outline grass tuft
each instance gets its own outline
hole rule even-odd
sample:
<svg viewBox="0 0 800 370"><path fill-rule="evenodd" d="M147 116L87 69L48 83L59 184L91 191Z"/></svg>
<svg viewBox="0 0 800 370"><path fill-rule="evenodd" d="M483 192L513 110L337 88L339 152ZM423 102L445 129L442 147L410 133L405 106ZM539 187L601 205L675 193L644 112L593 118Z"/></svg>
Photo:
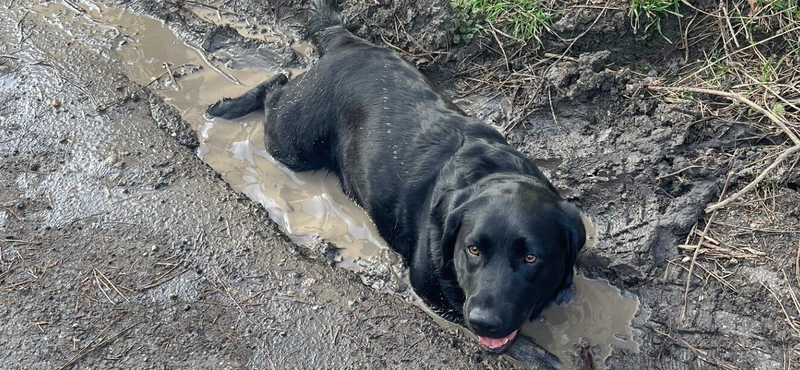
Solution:
<svg viewBox="0 0 800 370"><path fill-rule="evenodd" d="M646 38L653 28L666 40L671 43L672 41L663 35L661 21L665 18L671 16L682 18L683 16L678 10L680 0L632 0L630 7L631 26L635 35L641 28Z"/></svg>
<svg viewBox="0 0 800 370"><path fill-rule="evenodd" d="M539 0L456 0L451 3L454 8L464 19L456 35L456 42L462 42L472 38L476 34L483 31L490 26L505 33L518 41L533 42L537 45L541 45L541 38L546 32L550 32L550 23L554 13L543 5L543 1Z"/></svg>

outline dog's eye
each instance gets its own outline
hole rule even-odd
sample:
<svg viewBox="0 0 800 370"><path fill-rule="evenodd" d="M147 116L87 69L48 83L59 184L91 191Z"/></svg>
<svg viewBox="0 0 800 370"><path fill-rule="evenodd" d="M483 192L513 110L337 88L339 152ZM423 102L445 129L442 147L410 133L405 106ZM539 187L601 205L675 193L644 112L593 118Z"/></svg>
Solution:
<svg viewBox="0 0 800 370"><path fill-rule="evenodd" d="M480 252L478 248L474 245L471 245L467 247L469 253L475 256L479 256L480 254Z"/></svg>
<svg viewBox="0 0 800 370"><path fill-rule="evenodd" d="M529 254L525 256L524 261L529 264L535 263L538 259L539 258L535 255L533 254Z"/></svg>

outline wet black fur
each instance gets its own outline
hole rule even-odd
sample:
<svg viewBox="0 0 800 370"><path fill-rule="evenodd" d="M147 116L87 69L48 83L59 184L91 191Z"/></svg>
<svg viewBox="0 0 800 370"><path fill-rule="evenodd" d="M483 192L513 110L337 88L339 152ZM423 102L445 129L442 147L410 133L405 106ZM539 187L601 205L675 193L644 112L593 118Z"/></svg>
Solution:
<svg viewBox="0 0 800 370"><path fill-rule="evenodd" d="M585 240L585 230L577 209L563 200L538 168L529 159L508 145L504 137L491 127L468 116L441 95L422 74L391 51L362 40L343 28L341 16L325 1L315 1L309 19L310 34L323 56L310 71L288 82L279 74L241 97L220 102L208 109L210 115L234 118L262 108L266 109L265 137L269 153L295 171L328 170L339 178L343 190L369 213L386 242L407 259L414 291L432 308L452 320L462 322L479 335L495 338L507 336L552 301L569 299L576 257ZM537 255L538 261L529 265L523 261L527 254ZM478 246L479 257L469 253L468 245Z"/></svg>

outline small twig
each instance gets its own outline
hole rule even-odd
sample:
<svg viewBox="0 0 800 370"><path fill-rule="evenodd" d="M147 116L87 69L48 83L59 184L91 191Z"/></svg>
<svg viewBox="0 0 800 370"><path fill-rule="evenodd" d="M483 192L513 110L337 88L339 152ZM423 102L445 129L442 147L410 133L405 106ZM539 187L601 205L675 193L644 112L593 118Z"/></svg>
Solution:
<svg viewBox="0 0 800 370"><path fill-rule="evenodd" d="M567 60L573 62L577 62L579 58L570 57L570 56L555 54L545 52L547 53L543 53L543 56L547 58L554 59L560 59Z"/></svg>
<svg viewBox="0 0 800 370"><path fill-rule="evenodd" d="M314 303L299 297L292 296L286 295L274 295L276 296L272 296L277 299L289 301L306 304L309 305L314 305Z"/></svg>
<svg viewBox="0 0 800 370"><path fill-rule="evenodd" d="M25 41L26 37L24 36L24 32L23 23L25 19L30 12L28 9L18 21L16 24L18 30L20 35L20 38L17 44L17 46L21 46L21 44Z"/></svg>
<svg viewBox="0 0 800 370"><path fill-rule="evenodd" d="M552 116L554 121L554 125L558 127L558 123L554 109L554 108L551 95L551 89L548 85L548 98Z"/></svg>
<svg viewBox="0 0 800 370"><path fill-rule="evenodd" d="M729 204L758 185L767 175L770 171L774 169L795 152L800 151L800 143L784 151L776 158L774 162L763 171L752 181L746 186L723 201L714 204L707 207L705 211L706 213L710 213L723 207Z"/></svg>
<svg viewBox="0 0 800 370"><path fill-rule="evenodd" d="M493 25L492 22L488 22L488 26L489 25L491 29L491 33L498 44L504 58L507 71L511 71L511 69L507 54L506 54L503 43L501 41L497 35L497 31Z"/></svg>
<svg viewBox="0 0 800 370"><path fill-rule="evenodd" d="M380 36L383 42L388 46L396 51L409 56L413 58L427 57L430 55L424 54L414 54L407 51L395 45L390 42L381 34Z"/></svg>
<svg viewBox="0 0 800 370"><path fill-rule="evenodd" d="M130 302L130 301L116 286L113 282L104 275L101 271L96 268L94 268L95 272L106 281L109 286L122 297L125 301Z"/></svg>
<svg viewBox="0 0 800 370"><path fill-rule="evenodd" d="M30 280L26 280L19 282L0 287L0 292L4 292L11 291L16 288L25 284L31 283L35 280L32 279L28 279Z"/></svg>
<svg viewBox="0 0 800 370"><path fill-rule="evenodd" d="M691 165L689 166L681 169L674 172L656 177L655 180L658 181L665 178L677 175L685 171L695 168L703 168L703 166L697 165Z"/></svg>
<svg viewBox="0 0 800 370"><path fill-rule="evenodd" d="M16 239L7 238L0 240L0 241L13 243L17 243L29 245L39 245L40 243L41 242L28 241L30 240Z"/></svg>
<svg viewBox="0 0 800 370"><path fill-rule="evenodd" d="M242 84L236 77L226 72L219 68L216 64L212 62L209 55L204 49L187 44L191 48L197 52L208 66L221 75L237 85L241 86Z"/></svg>
<svg viewBox="0 0 800 370"><path fill-rule="evenodd" d="M236 305L242 315L252 324L254 324L254 323L249 317L239 302L235 299L226 286L227 284L220 279L220 282L224 291L228 296L231 301Z"/></svg>
<svg viewBox="0 0 800 370"><path fill-rule="evenodd" d="M106 285L106 288L111 289L105 283L100 280L96 270L95 268L93 273L94 277L94 281L98 288L101 292L108 300L111 304L116 304L116 302L112 299L110 297L103 288L103 285Z"/></svg>
<svg viewBox="0 0 800 370"><path fill-rule="evenodd" d="M156 277L155 281L149 284L139 287L134 288L135 291L141 291L155 287L165 283L171 280L189 270L188 267L179 273L174 275L170 276L170 273L177 269L181 264L179 263L173 266L170 270L161 275ZM169 278L163 278L167 276Z"/></svg>
<svg viewBox="0 0 800 370"><path fill-rule="evenodd" d="M180 91L181 89L180 85L177 82L173 75L173 73L168 62L164 62L162 65L166 70L171 83L175 86L176 90L176 91Z"/></svg>

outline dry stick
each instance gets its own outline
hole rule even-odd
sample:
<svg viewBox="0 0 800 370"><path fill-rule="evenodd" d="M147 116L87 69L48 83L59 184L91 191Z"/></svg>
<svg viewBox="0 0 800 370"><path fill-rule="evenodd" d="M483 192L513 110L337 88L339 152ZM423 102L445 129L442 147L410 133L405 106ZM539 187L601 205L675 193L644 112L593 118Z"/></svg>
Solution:
<svg viewBox="0 0 800 370"><path fill-rule="evenodd" d="M155 287L165 283L171 280L189 270L188 266L185 270L174 275L170 275L173 271L180 267L181 263L177 263L169 270L163 274L156 277L152 283L139 287L134 288L135 291L141 291Z"/></svg>
<svg viewBox="0 0 800 370"><path fill-rule="evenodd" d="M96 268L94 270L107 282L114 291L122 297L125 301L130 302L130 300L117 288L115 284L108 279L101 271Z"/></svg>
<svg viewBox="0 0 800 370"><path fill-rule="evenodd" d="M752 101L741 95L736 93L732 93L709 89L686 87L670 87L649 85L647 89L659 91L687 92L709 94L723 97L743 103L762 114L779 126L796 145L800 145L800 139L781 119Z"/></svg>
<svg viewBox="0 0 800 370"><path fill-rule="evenodd" d="M552 88L548 87L548 98L550 106L552 116L554 120L554 124L558 127L558 123L554 109L551 94L551 89Z"/></svg>
<svg viewBox="0 0 800 370"><path fill-rule="evenodd" d="M507 71L511 71L509 60L505 51L503 43L502 43L497 35L497 31L490 21L488 23L492 31L491 33L498 44L499 47L502 53L504 58Z"/></svg>
<svg viewBox="0 0 800 370"><path fill-rule="evenodd" d="M236 305L242 315L252 324L254 324L254 323L249 317L240 304L233 296L230 292L225 286L225 283L220 280L220 282L224 291L235 305Z"/></svg>
<svg viewBox="0 0 800 370"><path fill-rule="evenodd" d="M236 77L224 71L217 66L211 59L208 53L203 49L199 47L195 47L194 45L187 44L191 49L195 50L198 54L210 68L211 68L216 72L237 85L241 86L242 84Z"/></svg>
<svg viewBox="0 0 800 370"><path fill-rule="evenodd" d="M115 305L116 303L115 301L110 298L110 297L103 288L104 282L102 282L97 274L97 270L93 268L94 280L94 281L98 288L101 292L109 301L111 303ZM110 289L111 288L106 285L106 288Z"/></svg>
<svg viewBox="0 0 800 370"><path fill-rule="evenodd" d="M746 186L723 201L714 204L706 208L705 212L709 213L721 208L729 204L758 185L767 175L770 171L774 169L795 152L800 151L800 143L782 152L774 162L763 171L752 181Z"/></svg>

